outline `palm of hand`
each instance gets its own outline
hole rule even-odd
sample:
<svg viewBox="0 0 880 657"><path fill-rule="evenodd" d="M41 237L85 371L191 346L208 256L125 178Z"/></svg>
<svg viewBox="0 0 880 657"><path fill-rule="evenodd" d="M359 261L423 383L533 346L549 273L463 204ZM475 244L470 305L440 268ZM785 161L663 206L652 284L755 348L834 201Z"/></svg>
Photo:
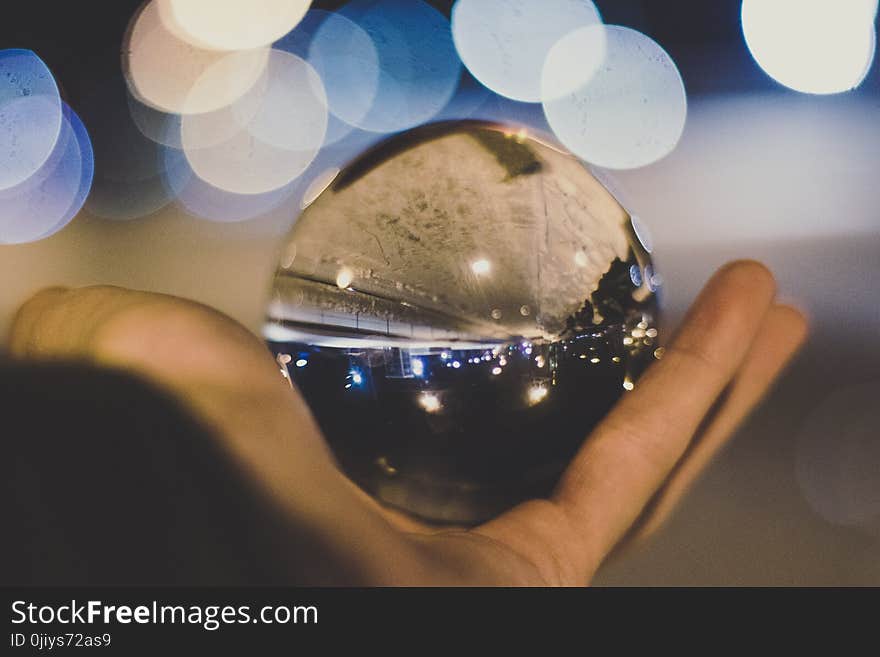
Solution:
<svg viewBox="0 0 880 657"><path fill-rule="evenodd" d="M167 296L103 287L69 291L52 288L37 295L20 310L10 336L11 355L28 358L78 358L130 370L172 390L212 429L229 453L280 502L297 528L328 549L325 555L298 555L299 559L335 557L362 575L361 584L455 584L580 585L588 583L609 552L654 532L699 473L765 393L805 338L806 324L799 312L774 302L775 286L769 271L755 262L741 262L726 266L706 285L661 361L654 365L587 439L550 499L529 501L474 529L434 528L384 508L354 486L340 472L304 402L279 376L277 365L260 341L235 322L204 306Z"/></svg>

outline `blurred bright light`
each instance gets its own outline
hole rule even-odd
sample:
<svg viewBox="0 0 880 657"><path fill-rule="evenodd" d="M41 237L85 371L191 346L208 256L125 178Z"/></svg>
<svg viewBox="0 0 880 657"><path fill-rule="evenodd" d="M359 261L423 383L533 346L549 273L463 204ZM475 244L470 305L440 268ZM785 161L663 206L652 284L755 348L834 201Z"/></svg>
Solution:
<svg viewBox="0 0 880 657"><path fill-rule="evenodd" d="M471 269L474 274L479 275L483 275L488 274L491 270L491 264L488 260L484 259L480 259L471 263Z"/></svg>
<svg viewBox="0 0 880 657"><path fill-rule="evenodd" d="M440 399L435 393L425 392L418 397L418 403L426 412L433 413L439 412L442 408L442 403Z"/></svg>
<svg viewBox="0 0 880 657"><path fill-rule="evenodd" d="M474 77L496 93L519 101L538 102L542 100L542 72L547 55L556 43L567 34L578 28L601 23L599 12L590 0L458 0L452 11L452 29L456 47L462 60Z"/></svg>
<svg viewBox="0 0 880 657"><path fill-rule="evenodd" d="M659 45L644 34L625 27L596 25L575 30L564 37L550 51L544 69L544 84L550 99L544 102L544 110L549 124L559 140L576 155L592 164L613 169L631 169L648 165L664 157L675 148L683 132L687 111L687 102L683 83L675 63ZM555 91L582 80L584 66L595 71L588 82L567 95L552 100ZM605 42L604 59L598 67L583 60L596 53L596 41Z"/></svg>
<svg viewBox="0 0 880 657"><path fill-rule="evenodd" d="M411 369L414 376L419 377L424 376L424 362L420 359L416 358L411 360Z"/></svg>
<svg viewBox="0 0 880 657"><path fill-rule="evenodd" d="M47 161L54 150L62 129L62 104L57 85L47 65L33 51L17 49L0 50L0 190L8 189L20 184L36 173Z"/></svg>
<svg viewBox="0 0 880 657"><path fill-rule="evenodd" d="M297 55L310 63L322 78L328 98L328 108L331 114L325 139L325 146L336 143L352 131L354 123L363 119L375 100L378 87L379 67L378 54L371 38L361 27L339 13L314 9L309 11L296 28L275 43L273 47Z"/></svg>
<svg viewBox="0 0 880 657"><path fill-rule="evenodd" d="M66 226L81 209L91 186L94 164L92 148L85 128L77 115L63 104L62 127L55 148L38 172L18 186L0 191L0 243L11 244L30 242L45 238Z"/></svg>
<svg viewBox="0 0 880 657"><path fill-rule="evenodd" d="M295 364L297 368L301 368L305 367L308 363L307 359L301 358L295 362Z"/></svg>
<svg viewBox="0 0 880 657"><path fill-rule="evenodd" d="M528 388L527 393L527 397L530 404L534 405L539 403L545 399L548 393L548 390L546 386L542 384L538 384Z"/></svg>
<svg viewBox="0 0 880 657"><path fill-rule="evenodd" d="M190 166L201 179L218 188L238 194L263 194L283 187L305 171L317 154L323 142L327 124L327 101L320 78L311 66L299 57L283 51L272 50L266 70L266 86L258 85L259 91L248 92L225 112L218 114L219 121L205 121L204 116L184 116L182 123L182 143ZM219 134L224 136L234 130L234 134L219 143L204 147Z"/></svg>
<svg viewBox="0 0 880 657"><path fill-rule="evenodd" d="M178 149L182 149L180 134L180 128L182 119L181 115L164 112L142 102L129 90L127 97L131 120L144 137L156 143Z"/></svg>
<svg viewBox="0 0 880 657"><path fill-rule="evenodd" d="M314 178L307 188L303 195L301 202L301 209L308 207L312 203L331 185L340 172L339 167L330 167Z"/></svg>
<svg viewBox="0 0 880 657"><path fill-rule="evenodd" d="M356 370L351 370L350 374L352 381L355 385L361 385L363 382L363 376L360 372Z"/></svg>
<svg viewBox="0 0 880 657"><path fill-rule="evenodd" d="M641 287L643 282L641 270L639 264L633 264L630 268L630 278L632 283L634 287Z"/></svg>
<svg viewBox="0 0 880 657"><path fill-rule="evenodd" d="M342 268L338 273L335 281L337 286L342 289L348 288L351 284L353 280L354 274L351 269L346 268Z"/></svg>
<svg viewBox="0 0 880 657"><path fill-rule="evenodd" d="M279 207L291 198L295 190L291 185L262 194L237 194L214 187L197 176L189 165L183 152L168 147L164 154L165 166L163 180L165 187L179 205L189 214L217 222L230 223L245 221L265 214Z"/></svg>
<svg viewBox="0 0 880 657"><path fill-rule="evenodd" d="M371 37L379 58L379 78L375 101L365 116L354 122L355 126L371 132L387 133L401 131L430 121L447 105L456 90L461 75L461 65L453 43L449 22L440 12L421 0L353 0L340 10L341 14L358 24Z"/></svg>
<svg viewBox="0 0 880 657"><path fill-rule="evenodd" d="M259 80L267 64L269 49L261 48L231 52L198 48L180 38L166 27L154 2L149 2L134 18L129 28L123 48L123 68L132 94L142 102L166 113L193 114L213 111L224 107L240 98ZM224 3L213 3L217 8ZM192 89L199 81L198 90Z"/></svg>
<svg viewBox="0 0 880 657"><path fill-rule="evenodd" d="M500 375L502 372L503 371L501 367L500 367L497 366L492 369L492 374L498 376L496 375Z"/></svg>
<svg viewBox="0 0 880 657"><path fill-rule="evenodd" d="M876 44L874 21L877 10L877 0L744 0L742 6L742 26L746 42L754 58L766 73L785 86L804 93L823 94L840 93L857 87L864 79L873 60Z"/></svg>
<svg viewBox="0 0 880 657"><path fill-rule="evenodd" d="M268 45L294 28L301 20L311 4L311 0L157 0L163 20L167 28L181 38L201 48L219 50L246 50Z"/></svg>
<svg viewBox="0 0 880 657"><path fill-rule="evenodd" d="M320 75L326 86L329 110L339 119L352 126L358 125L366 116L374 104L379 86L379 56L371 37L359 26L342 15L333 13L321 23L312 40L308 52L308 60Z"/></svg>
<svg viewBox="0 0 880 657"><path fill-rule="evenodd" d="M631 217L631 225L636 236L643 248L650 254L653 250L653 238L649 228L646 223L637 216L633 215Z"/></svg>

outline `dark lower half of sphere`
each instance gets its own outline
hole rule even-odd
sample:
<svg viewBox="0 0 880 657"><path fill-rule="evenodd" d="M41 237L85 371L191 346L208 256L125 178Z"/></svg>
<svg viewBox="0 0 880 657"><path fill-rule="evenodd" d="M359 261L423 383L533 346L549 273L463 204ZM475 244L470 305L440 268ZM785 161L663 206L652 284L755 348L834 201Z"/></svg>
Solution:
<svg viewBox="0 0 880 657"><path fill-rule="evenodd" d="M656 350L656 332L649 316L638 314L627 323L595 328L589 332L548 344L526 340L490 345L447 346L343 348L294 343L270 345L305 398L344 471L365 490L390 505L433 521L466 524L481 522L526 499L547 495L590 431L633 384Z"/></svg>

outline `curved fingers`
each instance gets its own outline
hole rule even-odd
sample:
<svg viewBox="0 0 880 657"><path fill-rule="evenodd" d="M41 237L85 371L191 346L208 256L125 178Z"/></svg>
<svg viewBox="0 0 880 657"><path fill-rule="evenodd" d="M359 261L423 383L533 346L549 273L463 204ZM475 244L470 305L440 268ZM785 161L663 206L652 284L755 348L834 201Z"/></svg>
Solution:
<svg viewBox="0 0 880 657"><path fill-rule="evenodd" d="M551 501L525 503L483 526L477 531L509 545L517 553L536 563L547 582L581 584L589 580L602 560L631 527L686 450L703 419L739 369L748 354L776 294L775 280L764 266L751 260L728 264L713 276L693 305L662 360L655 363L591 434L564 474Z"/></svg>

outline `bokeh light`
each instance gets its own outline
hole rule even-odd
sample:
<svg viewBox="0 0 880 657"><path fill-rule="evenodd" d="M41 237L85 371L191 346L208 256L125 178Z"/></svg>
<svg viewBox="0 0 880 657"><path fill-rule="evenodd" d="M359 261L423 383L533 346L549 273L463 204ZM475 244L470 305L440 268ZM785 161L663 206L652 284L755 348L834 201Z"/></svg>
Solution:
<svg viewBox="0 0 880 657"><path fill-rule="evenodd" d="M744 0L742 6L742 27L746 42L753 57L765 72L781 84L798 91L816 94L828 94L844 92L859 86L866 76L875 55L876 37L874 25L877 9L877 0Z"/></svg>
<svg viewBox="0 0 880 657"><path fill-rule="evenodd" d="M461 72L461 64L455 49L448 20L435 9L421 0L353 0L340 10L341 14L359 25L371 38L378 54L380 68L377 95L369 111L363 118L355 122L355 126L371 132L388 133L400 131L430 121L448 104L457 87Z"/></svg>
<svg viewBox="0 0 880 657"><path fill-rule="evenodd" d="M40 236L41 240L58 232L68 225L83 208L91 191L94 177L94 154L91 140L88 131L78 115L72 109L64 105L64 116L65 124L70 126L77 143L80 167L81 171L79 187L66 211L60 215L54 225Z"/></svg>
<svg viewBox="0 0 880 657"><path fill-rule="evenodd" d="M221 223L234 223L248 220L264 215L282 205L294 195L295 189L290 185L262 194L238 194L214 187L197 176L189 165L183 152L168 148L165 153L164 181L166 192L190 215Z"/></svg>
<svg viewBox="0 0 880 657"><path fill-rule="evenodd" d="M72 220L81 209L91 186L93 167L93 153L87 132L79 118L65 103L62 107L62 121L61 130L53 151L36 174L18 186L0 191L0 243L9 244L25 243L42 239L60 230Z"/></svg>
<svg viewBox="0 0 880 657"><path fill-rule="evenodd" d="M192 114L214 111L234 102L246 93L263 74L268 59L268 48L234 51L212 50L199 48L181 39L168 29L161 19L156 3L150 1L133 19L124 44L123 68L132 94L143 103L167 113ZM197 93L193 89L199 81Z"/></svg>
<svg viewBox="0 0 880 657"><path fill-rule="evenodd" d="M164 182L165 171L163 158L164 146L149 139L143 135L131 118L125 84L120 77L93 82L88 88L80 107L82 116L87 125L100 126L94 133L95 169L94 184L86 205L89 212L98 217L116 220L131 220L151 215L168 204L173 199Z"/></svg>
<svg viewBox="0 0 880 657"><path fill-rule="evenodd" d="M351 132L355 124L362 120L374 103L378 89L379 67L378 54L371 38L362 28L341 14L314 9L309 11L297 27L274 44L274 48L294 54L309 62L321 77L326 91L330 115L324 145L334 144Z"/></svg>
<svg viewBox="0 0 880 657"><path fill-rule="evenodd" d="M547 97L542 95L542 72L547 55L556 43L567 34L578 28L601 23L601 16L591 0L458 0L452 11L452 27L455 44L463 62L474 76L490 89L499 94L519 101L538 102Z"/></svg>
<svg viewBox="0 0 880 657"><path fill-rule="evenodd" d="M876 403L880 395L880 382L855 385L833 392L809 414L799 437L796 458L796 470L798 482L806 499L816 512L831 523L854 527L880 533L880 406Z"/></svg>
<svg viewBox="0 0 880 657"><path fill-rule="evenodd" d="M167 30L184 40L198 47L211 50L246 50L268 45L294 28L303 17L311 4L310 0L158 0L161 17Z"/></svg>
<svg viewBox="0 0 880 657"><path fill-rule="evenodd" d="M182 149L180 132L182 119L182 115L166 113L142 102L129 92L127 96L130 116L134 124L144 137L156 143L178 149Z"/></svg>
<svg viewBox="0 0 880 657"><path fill-rule="evenodd" d="M62 104L57 85L46 64L33 51L18 49L0 50L0 190L9 189L23 182L36 173L47 161L54 149L62 129Z"/></svg>
<svg viewBox="0 0 880 657"><path fill-rule="evenodd" d="M650 164L669 154L679 142L686 121L687 103L683 82L675 63L658 44L640 32L621 26L594 25L576 30L563 37L550 51L544 68L544 83L550 90L551 99L544 102L544 111L549 124L560 141L576 155L592 164L612 169L632 169ZM566 73L581 81L585 65L595 72L587 82L568 94L552 100L553 91L566 87ZM596 53L595 41L605 42L602 65L587 64L584 59Z"/></svg>
<svg viewBox="0 0 880 657"><path fill-rule="evenodd" d="M320 78L311 66L301 58L283 51L272 49L266 71L266 88L258 93L248 93L232 105L229 112L237 129L232 136L208 147L203 146L212 136L216 126L209 126L208 131L200 117L184 116L182 123L182 141L188 162L198 176L215 187L238 194L261 194L283 187L303 172L315 157L323 142L327 124L327 100Z"/></svg>
<svg viewBox="0 0 880 657"><path fill-rule="evenodd" d="M361 122L375 102L379 81L379 59L377 51L369 35L354 22L338 14L331 14L321 23L312 40L308 52L308 60L324 81L330 111L341 120L353 126Z"/></svg>

